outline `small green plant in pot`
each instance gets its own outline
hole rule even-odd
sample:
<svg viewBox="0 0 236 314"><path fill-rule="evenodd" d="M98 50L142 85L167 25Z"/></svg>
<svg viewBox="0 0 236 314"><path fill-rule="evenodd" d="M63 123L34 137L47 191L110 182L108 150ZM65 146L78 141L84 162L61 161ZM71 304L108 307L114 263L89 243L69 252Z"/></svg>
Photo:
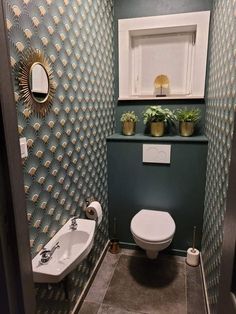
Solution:
<svg viewBox="0 0 236 314"><path fill-rule="evenodd" d="M179 131L180 135L185 137L192 136L192 135L194 132L195 124L199 121L201 117L201 113L199 109L197 108L191 109L183 108L181 109L177 109L175 113L176 117L176 118L179 122Z"/></svg>
<svg viewBox="0 0 236 314"><path fill-rule="evenodd" d="M124 112L121 117L120 121L122 122L122 131L123 135L128 135L126 136L134 135L135 133L136 124L138 120L138 118L134 111L127 111L129 112Z"/></svg>
<svg viewBox="0 0 236 314"><path fill-rule="evenodd" d="M163 136L165 131L165 125L168 124L174 123L175 117L174 113L170 110L166 108L162 108L161 106L149 106L143 114L144 119L144 123L150 125L150 132L152 136Z"/></svg>

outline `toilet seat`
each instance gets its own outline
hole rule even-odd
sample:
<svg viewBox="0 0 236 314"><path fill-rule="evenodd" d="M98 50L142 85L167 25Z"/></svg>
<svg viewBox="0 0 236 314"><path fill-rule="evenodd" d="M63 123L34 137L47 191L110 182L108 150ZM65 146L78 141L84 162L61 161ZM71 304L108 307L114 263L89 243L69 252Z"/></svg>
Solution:
<svg viewBox="0 0 236 314"><path fill-rule="evenodd" d="M149 242L165 242L172 239L175 232L175 222L168 212L149 210L143 209L137 213L133 218L131 222L131 232L137 236L141 240Z"/></svg>

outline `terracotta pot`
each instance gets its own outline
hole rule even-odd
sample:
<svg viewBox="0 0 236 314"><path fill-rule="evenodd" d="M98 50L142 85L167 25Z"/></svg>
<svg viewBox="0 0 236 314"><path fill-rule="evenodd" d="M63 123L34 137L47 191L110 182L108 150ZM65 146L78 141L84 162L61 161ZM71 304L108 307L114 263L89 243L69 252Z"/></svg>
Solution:
<svg viewBox="0 0 236 314"><path fill-rule="evenodd" d="M162 122L151 122L151 127L150 125L151 131L152 132L150 132L152 136L159 137L163 136L165 129L165 125L164 121L160 121Z"/></svg>
<svg viewBox="0 0 236 314"><path fill-rule="evenodd" d="M187 137L191 136L194 132L194 122L188 122L180 121L179 124L179 132L181 136Z"/></svg>
<svg viewBox="0 0 236 314"><path fill-rule="evenodd" d="M123 135L130 136L135 134L135 129L136 123L131 121L125 121L124 123L123 121L122 130Z"/></svg>

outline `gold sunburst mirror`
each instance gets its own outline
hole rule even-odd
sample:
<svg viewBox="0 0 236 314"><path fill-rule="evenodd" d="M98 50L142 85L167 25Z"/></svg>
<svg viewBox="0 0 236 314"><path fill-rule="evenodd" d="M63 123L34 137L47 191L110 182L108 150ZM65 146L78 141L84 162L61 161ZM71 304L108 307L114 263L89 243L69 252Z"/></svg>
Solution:
<svg viewBox="0 0 236 314"><path fill-rule="evenodd" d="M20 96L23 101L28 109L33 112L42 117L46 115L49 111L52 105L53 99L55 92L55 85L53 79L53 71L49 60L40 50L31 48L24 52L21 59L19 64L18 75L19 84L20 92Z"/></svg>

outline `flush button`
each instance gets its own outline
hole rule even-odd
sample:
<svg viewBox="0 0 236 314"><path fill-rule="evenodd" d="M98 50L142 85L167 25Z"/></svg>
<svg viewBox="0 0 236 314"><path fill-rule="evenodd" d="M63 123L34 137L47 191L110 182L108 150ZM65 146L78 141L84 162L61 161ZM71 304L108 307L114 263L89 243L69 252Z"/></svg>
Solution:
<svg viewBox="0 0 236 314"><path fill-rule="evenodd" d="M164 144L166 145L152 144L143 144L143 162L146 163L153 163L170 164L171 146L171 145Z"/></svg>

